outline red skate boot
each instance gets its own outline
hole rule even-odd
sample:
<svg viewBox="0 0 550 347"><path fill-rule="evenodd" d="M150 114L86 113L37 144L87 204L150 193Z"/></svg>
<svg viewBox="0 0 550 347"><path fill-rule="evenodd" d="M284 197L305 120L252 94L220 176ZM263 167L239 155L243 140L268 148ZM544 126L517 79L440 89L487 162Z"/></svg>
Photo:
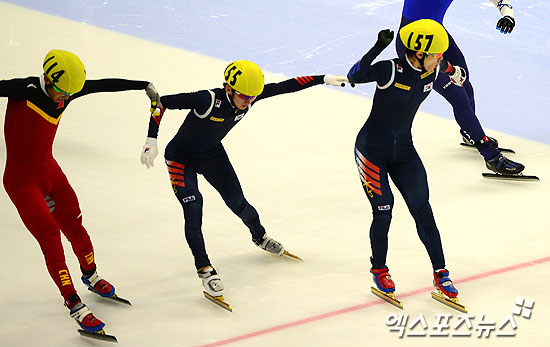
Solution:
<svg viewBox="0 0 550 347"><path fill-rule="evenodd" d="M82 328L77 331L83 336L113 342L118 342L115 336L105 334L103 329L105 325L102 321L95 317L86 305L82 303L80 298L76 293L67 298L64 304L70 309L70 315L77 323Z"/></svg>
<svg viewBox="0 0 550 347"><path fill-rule="evenodd" d="M94 268L94 272L90 275L83 275L81 278L82 282L87 286L90 291L101 296L101 297L108 298L125 304L132 305L129 301L123 298L119 297L115 294L115 287L109 282L98 275L96 270Z"/></svg>
<svg viewBox="0 0 550 347"><path fill-rule="evenodd" d="M378 288L371 287L371 292L380 298L401 309L403 309L402 302L396 299L394 294L395 290L395 285L389 273L389 269L386 267L382 268L374 269L369 270L373 275L373 280Z"/></svg>
<svg viewBox="0 0 550 347"><path fill-rule="evenodd" d="M432 298L448 306L458 310L462 312L466 313L467 311L466 307L459 303L458 298L458 290L454 286L449 276L449 271L445 269L439 269L434 272L433 277L434 275L433 283L438 293L432 291Z"/></svg>

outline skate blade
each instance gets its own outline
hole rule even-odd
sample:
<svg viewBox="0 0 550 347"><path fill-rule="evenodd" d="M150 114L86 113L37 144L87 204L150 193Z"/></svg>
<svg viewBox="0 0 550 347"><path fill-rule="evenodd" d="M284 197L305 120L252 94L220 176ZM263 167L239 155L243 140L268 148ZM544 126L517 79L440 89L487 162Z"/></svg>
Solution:
<svg viewBox="0 0 550 347"><path fill-rule="evenodd" d="M395 297L394 293L385 293L376 288L372 287L371 288L371 292L378 297L387 302L401 309L403 309L403 305L401 301L395 298Z"/></svg>
<svg viewBox="0 0 550 347"><path fill-rule="evenodd" d="M464 313L468 312L466 308L466 307L459 303L457 298L447 298L444 294L440 293L437 293L432 291L431 294L432 298L448 306Z"/></svg>
<svg viewBox="0 0 550 347"><path fill-rule="evenodd" d="M103 329L98 332L89 332L82 329L78 329L78 333L79 332L81 336L100 340L105 341L118 343L117 339L115 336L106 334L105 333Z"/></svg>
<svg viewBox="0 0 550 347"><path fill-rule="evenodd" d="M132 306L131 302L128 300L120 297L115 294L113 296L108 299L110 299L127 305Z"/></svg>
<svg viewBox="0 0 550 347"><path fill-rule="evenodd" d="M102 296L100 293L93 289L88 287L88 290L97 295L103 298L108 299L122 303L132 306L131 302L128 300L120 297L115 294L112 295L114 296L108 297Z"/></svg>
<svg viewBox="0 0 550 347"><path fill-rule="evenodd" d="M540 181L540 180L537 176L518 174L520 175L507 175L492 173L482 173L482 177L489 179L507 180L520 181Z"/></svg>
<svg viewBox="0 0 550 347"><path fill-rule="evenodd" d="M294 259L301 261L303 261L303 259L298 256L291 253L285 250L281 256L287 256Z"/></svg>
<svg viewBox="0 0 550 347"><path fill-rule="evenodd" d="M219 306L231 312L232 312L232 307L229 303L225 302L223 296L217 296L215 297L209 294L205 291L203 291L203 293L205 297L206 298L214 303Z"/></svg>
<svg viewBox="0 0 550 347"><path fill-rule="evenodd" d="M516 152L512 149L506 148L502 148L500 147L496 149L504 153L516 154ZM477 148L473 145L462 142L460 145L466 147L474 149Z"/></svg>

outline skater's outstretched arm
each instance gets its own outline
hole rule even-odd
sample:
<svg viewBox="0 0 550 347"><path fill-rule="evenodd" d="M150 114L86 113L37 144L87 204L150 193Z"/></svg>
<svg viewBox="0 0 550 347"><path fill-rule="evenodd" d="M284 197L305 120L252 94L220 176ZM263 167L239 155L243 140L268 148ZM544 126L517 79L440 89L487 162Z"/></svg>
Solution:
<svg viewBox="0 0 550 347"><path fill-rule="evenodd" d="M208 109L214 104L214 96L210 91L205 90L189 93L181 93L172 95L162 96L159 100L159 106L155 107L152 104L146 141L142 149L140 160L142 164L149 168L154 166L154 160L158 155L157 140L160 124L166 109L192 109L197 116L207 113Z"/></svg>
<svg viewBox="0 0 550 347"><path fill-rule="evenodd" d="M316 85L325 84L344 87L348 80L345 76L339 76L328 74L324 75L306 76L297 77L277 83L270 83L265 85L262 93L257 97L255 101L282 94L296 92Z"/></svg>
<svg viewBox="0 0 550 347"><path fill-rule="evenodd" d="M498 31L499 29L501 33L506 34L511 33L515 26L515 20L514 16L513 7L509 0L490 0L498 9L502 17L497 23L496 28Z"/></svg>
<svg viewBox="0 0 550 347"><path fill-rule="evenodd" d="M41 86L30 86L29 80L21 78L15 78L17 79L5 80L0 81L0 97L7 97L11 98L15 100L21 100L25 99L26 94L25 90L27 87L38 88Z"/></svg>
<svg viewBox="0 0 550 347"><path fill-rule="evenodd" d="M377 81L380 86L386 83L391 77L392 66L390 61L382 61L375 64L371 65L374 60L389 44L393 40L394 32L388 29L383 29L378 34L378 38L375 44L350 70L347 76L350 83L365 83L375 81Z"/></svg>

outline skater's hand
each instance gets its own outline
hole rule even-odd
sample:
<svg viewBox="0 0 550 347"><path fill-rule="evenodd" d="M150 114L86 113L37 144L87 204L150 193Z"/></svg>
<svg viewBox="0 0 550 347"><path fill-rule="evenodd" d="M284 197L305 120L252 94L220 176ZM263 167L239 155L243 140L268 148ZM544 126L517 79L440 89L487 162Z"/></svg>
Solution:
<svg viewBox="0 0 550 347"><path fill-rule="evenodd" d="M345 87L346 83L349 83L348 79L344 76L338 76L327 74L325 75L324 76L324 82L329 85Z"/></svg>
<svg viewBox="0 0 550 347"><path fill-rule="evenodd" d="M148 137L144 145L141 153L140 160L142 164L147 166L147 168L154 167L154 161L157 156L158 156L157 139L155 138Z"/></svg>
<svg viewBox="0 0 550 347"><path fill-rule="evenodd" d="M449 75L450 78L452 83L460 87L462 87L465 82L467 77L465 69L459 66L453 66L453 70Z"/></svg>
<svg viewBox="0 0 550 347"><path fill-rule="evenodd" d="M376 44L380 46L384 50L392 41L394 37L394 31L393 31L389 29L383 29L385 30L381 30L378 34L378 38Z"/></svg>
<svg viewBox="0 0 550 347"><path fill-rule="evenodd" d="M497 23L496 28L498 31L499 29L501 33L506 34L511 33L515 26L515 19L512 17L507 15L507 16L502 17Z"/></svg>
<svg viewBox="0 0 550 347"><path fill-rule="evenodd" d="M159 116L163 111L163 108L160 100L160 96L157 91L153 83L149 83L145 90L147 95L149 98L151 102L150 112L155 116Z"/></svg>

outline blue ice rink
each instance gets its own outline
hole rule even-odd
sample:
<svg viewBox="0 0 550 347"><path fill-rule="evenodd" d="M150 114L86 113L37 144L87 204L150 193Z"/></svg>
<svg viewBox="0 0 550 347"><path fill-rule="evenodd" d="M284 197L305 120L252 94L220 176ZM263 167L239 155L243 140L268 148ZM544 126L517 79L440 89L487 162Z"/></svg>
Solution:
<svg viewBox="0 0 550 347"><path fill-rule="evenodd" d="M330 73L345 75L351 66L369 49L376 38L376 34L382 27L397 30L401 18L402 0L352 1L348 0L330 1L315 0L297 1L288 0L276 1L187 1L171 0L163 1L145 0L137 2L119 0L109 1L50 1L14 0L9 2L73 20L142 38L228 61L246 59L258 63L264 70L289 76ZM477 115L485 129L493 129L550 145L550 121L546 113L550 107L549 88L550 72L546 65L550 55L550 37L547 27L550 20L550 3L546 1L513 1L516 20L516 26L512 34L504 35L494 28L501 15L490 1L464 0L454 2L448 10L444 24L460 46L467 59L476 96ZM438 95L430 97L421 107L424 111L452 119L452 110L443 98ZM369 86L347 91L372 97L375 87ZM393 43L379 58L384 59L396 56Z"/></svg>

